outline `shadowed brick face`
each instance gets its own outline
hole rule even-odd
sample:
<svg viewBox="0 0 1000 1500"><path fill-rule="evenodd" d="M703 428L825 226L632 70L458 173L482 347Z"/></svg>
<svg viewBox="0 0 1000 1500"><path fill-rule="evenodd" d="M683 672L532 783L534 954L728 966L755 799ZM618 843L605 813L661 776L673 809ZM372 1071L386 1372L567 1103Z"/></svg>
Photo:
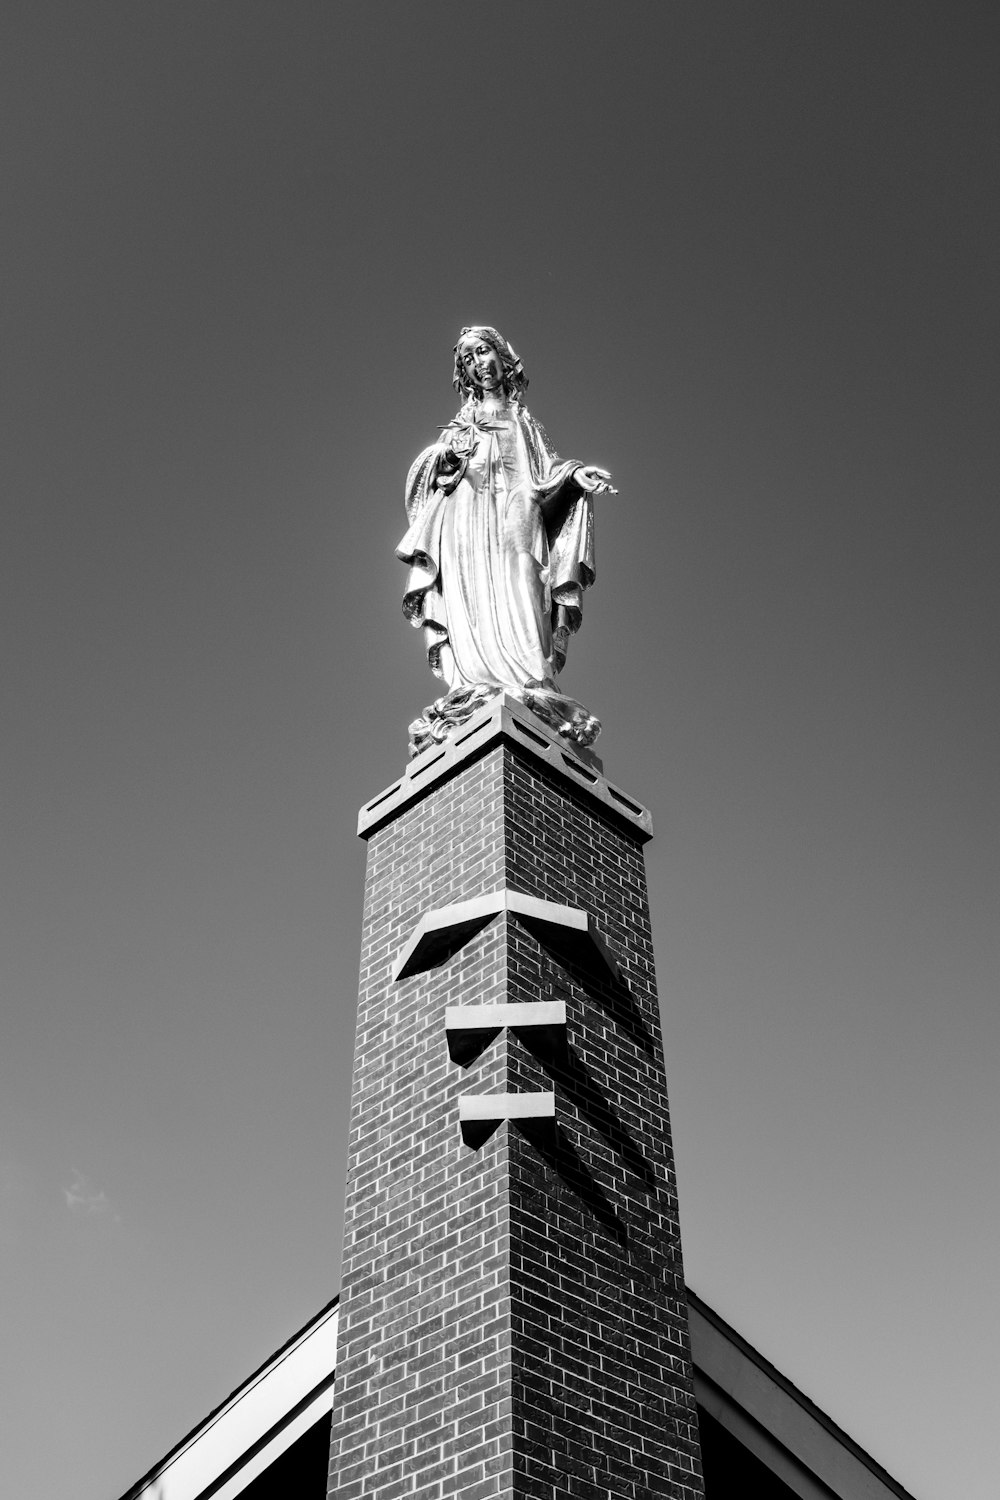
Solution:
<svg viewBox="0 0 1000 1500"><path fill-rule="evenodd" d="M356 1051L330 1493L343 1497L600 1497L702 1497L670 1131L640 836L551 767L504 739L399 814L370 838ZM425 912L504 887L590 912L621 968L618 982L603 968L545 950L517 915L496 916L443 965L393 984L392 964ZM566 1042L505 1029L483 1039L471 1060L452 1062L445 1033L446 1006L556 1000L567 1003ZM555 1090L557 1123L503 1123L480 1145L465 1144L458 1120L461 1093Z"/></svg>

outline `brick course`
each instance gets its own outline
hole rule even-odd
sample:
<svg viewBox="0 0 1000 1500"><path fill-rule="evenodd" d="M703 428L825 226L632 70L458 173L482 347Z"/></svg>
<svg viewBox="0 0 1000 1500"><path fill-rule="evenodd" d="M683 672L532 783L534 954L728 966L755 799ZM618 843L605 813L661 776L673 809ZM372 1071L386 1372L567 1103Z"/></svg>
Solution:
<svg viewBox="0 0 1000 1500"><path fill-rule="evenodd" d="M535 1497L539 1500L702 1496L670 1131L640 834L555 769L504 737L372 834L369 847L354 1078L330 1493L346 1497ZM547 950L515 915L497 916L441 967L392 983L391 966L424 912L504 887L590 911L619 963L622 979ZM450 1058L444 1025L447 1005L534 1001L560 999L568 1006L566 1047L505 1028L462 1066ZM459 1125L460 1094L555 1089L557 1126L504 1123L475 1150L464 1142Z"/></svg>

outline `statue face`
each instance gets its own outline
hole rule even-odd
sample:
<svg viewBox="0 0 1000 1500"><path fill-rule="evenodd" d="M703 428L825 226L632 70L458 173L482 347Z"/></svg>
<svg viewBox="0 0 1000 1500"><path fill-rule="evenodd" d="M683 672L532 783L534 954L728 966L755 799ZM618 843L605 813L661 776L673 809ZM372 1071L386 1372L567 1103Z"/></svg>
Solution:
<svg viewBox="0 0 1000 1500"><path fill-rule="evenodd" d="M495 394L503 390L503 366L499 355L492 345L482 339L468 338L462 342L459 353L459 360L467 378L480 386L484 394Z"/></svg>

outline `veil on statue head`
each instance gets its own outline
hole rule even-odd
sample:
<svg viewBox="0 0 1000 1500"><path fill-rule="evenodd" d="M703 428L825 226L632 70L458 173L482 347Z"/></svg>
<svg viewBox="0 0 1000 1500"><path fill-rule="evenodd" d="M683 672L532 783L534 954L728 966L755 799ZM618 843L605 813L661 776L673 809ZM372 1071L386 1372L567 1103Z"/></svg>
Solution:
<svg viewBox="0 0 1000 1500"><path fill-rule="evenodd" d="M459 351L464 340L471 336L489 343L500 357L503 366L505 385L509 396L519 398L529 383L521 359L512 347L497 330L487 325L471 325L462 329L454 351L454 363L453 384L456 391L463 395L473 394L475 390L459 360Z"/></svg>

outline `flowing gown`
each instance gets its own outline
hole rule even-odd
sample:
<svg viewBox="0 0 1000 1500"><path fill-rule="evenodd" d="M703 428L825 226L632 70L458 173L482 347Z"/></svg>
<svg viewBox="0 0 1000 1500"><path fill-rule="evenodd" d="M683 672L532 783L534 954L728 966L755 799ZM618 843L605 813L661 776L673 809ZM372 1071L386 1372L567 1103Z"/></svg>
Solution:
<svg viewBox="0 0 1000 1500"><path fill-rule="evenodd" d="M562 664L568 637L581 624L583 591L595 577L593 501L572 479L580 464L558 459L539 424L515 401L502 413L484 416L470 400L442 435L462 459L456 473L440 475L438 445L425 449L410 469L405 490L409 529L396 550L410 569L402 609L413 625L423 629L429 665L448 684L449 692L412 727L417 748L442 737L486 698L505 689L580 744L589 744L601 727L582 706L558 693L554 679Z"/></svg>

